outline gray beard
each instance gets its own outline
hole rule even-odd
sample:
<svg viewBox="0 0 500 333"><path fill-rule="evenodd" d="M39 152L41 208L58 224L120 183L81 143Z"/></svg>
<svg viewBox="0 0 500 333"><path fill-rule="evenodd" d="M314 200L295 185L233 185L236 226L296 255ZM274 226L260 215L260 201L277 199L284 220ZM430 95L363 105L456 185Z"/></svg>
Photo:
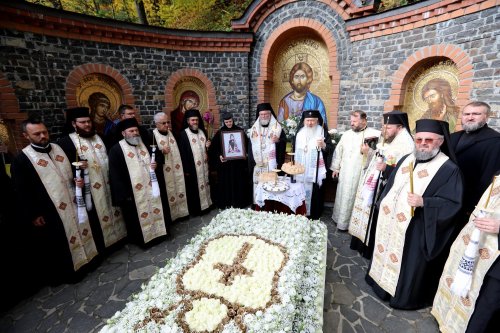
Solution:
<svg viewBox="0 0 500 333"><path fill-rule="evenodd" d="M414 153L416 160L421 160L419 161L425 160L429 160L434 157L439 153L440 149L441 148L437 147L429 152L425 151L423 152L416 149L418 148L415 148Z"/></svg>
<svg viewBox="0 0 500 333"><path fill-rule="evenodd" d="M259 121L260 125L265 126L269 125L270 121L270 119L265 120L259 119Z"/></svg>
<svg viewBox="0 0 500 333"><path fill-rule="evenodd" d="M128 137L130 138L125 138L126 142L130 144L130 145L134 145L135 146L139 144L140 142L140 137Z"/></svg>
<svg viewBox="0 0 500 333"><path fill-rule="evenodd" d="M483 121L483 122L468 124L462 124L463 129L468 133L471 132L473 132L483 127L483 126L487 123Z"/></svg>

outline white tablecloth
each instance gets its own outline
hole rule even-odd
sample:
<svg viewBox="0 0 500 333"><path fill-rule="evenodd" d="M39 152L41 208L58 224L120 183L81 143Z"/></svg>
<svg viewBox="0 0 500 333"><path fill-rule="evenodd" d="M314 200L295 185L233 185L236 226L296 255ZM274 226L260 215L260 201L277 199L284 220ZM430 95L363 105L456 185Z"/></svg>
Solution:
<svg viewBox="0 0 500 333"><path fill-rule="evenodd" d="M259 207L263 207L265 204L265 200L272 200L277 201L287 206L294 212L295 212L297 208L301 206L305 200L305 191L304 187L302 183L290 183L290 180L287 176L287 181L289 186L290 186L288 190L284 192L278 193L269 192L263 189L263 183L259 182L256 188L255 199L256 203Z"/></svg>

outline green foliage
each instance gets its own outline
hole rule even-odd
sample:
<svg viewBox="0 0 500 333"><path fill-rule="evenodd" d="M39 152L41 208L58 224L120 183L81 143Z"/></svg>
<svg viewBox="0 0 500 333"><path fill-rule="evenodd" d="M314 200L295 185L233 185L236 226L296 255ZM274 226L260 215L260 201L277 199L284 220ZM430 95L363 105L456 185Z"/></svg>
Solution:
<svg viewBox="0 0 500 333"><path fill-rule="evenodd" d="M152 25L176 29L200 30L215 31L229 31L231 28L231 20L240 17L252 0L28 0L26 1L50 7L100 17L138 23L139 21L137 11L136 3L143 3L149 23Z"/></svg>

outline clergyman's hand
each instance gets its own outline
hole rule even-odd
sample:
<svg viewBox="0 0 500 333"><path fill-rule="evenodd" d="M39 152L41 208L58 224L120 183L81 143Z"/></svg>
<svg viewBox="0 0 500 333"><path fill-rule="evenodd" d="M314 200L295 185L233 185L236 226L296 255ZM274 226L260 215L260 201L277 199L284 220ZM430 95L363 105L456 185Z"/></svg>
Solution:
<svg viewBox="0 0 500 333"><path fill-rule="evenodd" d="M413 193L408 193L408 197L407 201L410 207L423 207L423 197L417 194Z"/></svg>
<svg viewBox="0 0 500 333"><path fill-rule="evenodd" d="M500 219L489 218L485 217L480 218L478 217L473 220L474 224L479 230L490 233L497 234L500 232Z"/></svg>
<svg viewBox="0 0 500 333"><path fill-rule="evenodd" d="M339 171L333 171L332 174L332 178L337 178L339 174Z"/></svg>

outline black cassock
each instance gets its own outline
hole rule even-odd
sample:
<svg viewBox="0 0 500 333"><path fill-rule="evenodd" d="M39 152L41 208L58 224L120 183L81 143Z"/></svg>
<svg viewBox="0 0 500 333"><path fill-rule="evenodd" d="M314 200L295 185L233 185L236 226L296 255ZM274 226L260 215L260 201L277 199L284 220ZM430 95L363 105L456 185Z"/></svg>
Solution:
<svg viewBox="0 0 500 333"><path fill-rule="evenodd" d="M201 215L201 204L200 202L196 169L193 155L189 139L185 130L182 130L180 134L178 145L182 161L184 173L186 192L189 212L191 216Z"/></svg>
<svg viewBox="0 0 500 333"><path fill-rule="evenodd" d="M405 310L418 309L431 305L436 292L441 274L454 238L455 231L458 226L455 219L462 206L463 186L462 176L458 166L448 159L438 170L423 194L424 207L417 207L411 220L406 232L400 273L394 298L392 297L375 283L367 273L366 279L380 298L389 301L391 307ZM396 168L390 177L384 191L381 196L381 201L392 188L397 171L406 157L405 155L398 163Z"/></svg>
<svg viewBox="0 0 500 333"><path fill-rule="evenodd" d="M122 212L127 229L127 235L129 240L136 244L143 246L145 245L133 193L130 177L125 159L121 146L118 142L110 150L108 155L109 165L109 176L112 201L113 206L120 207ZM164 198L162 187L165 187L159 179L159 185L162 197L162 206L165 225L167 229L170 218L170 212L168 206ZM161 153L156 153L155 160L158 164L155 173L158 176L162 169L159 161ZM165 237L157 237L158 241L154 240L148 242L148 246L155 244L159 241L162 241Z"/></svg>
<svg viewBox="0 0 500 333"><path fill-rule="evenodd" d="M215 195L215 202L217 206L222 209L230 207L243 208L249 205L251 201L251 195L247 159L242 159L228 160L225 162L221 162L220 157L222 155L222 137L221 133L231 131L241 131L243 139L243 147L238 147L241 149L247 145L246 135L240 127L233 125L232 129L224 126L217 132L213 138L209 151L210 163L211 167L217 171L217 180L214 191Z"/></svg>
<svg viewBox="0 0 500 333"><path fill-rule="evenodd" d="M32 271L45 282L54 285L81 277L80 272L84 272L83 267L75 274L71 255L63 223L46 189L28 157L22 151L14 160L11 167L12 177L20 209L20 217L27 233L25 243L29 247L30 261L26 264L32 266ZM31 222L39 216L43 216L46 225L36 228ZM33 148L39 152L44 152L44 149ZM47 154L47 159L51 158Z"/></svg>
<svg viewBox="0 0 500 333"><path fill-rule="evenodd" d="M450 138L450 144L455 153L457 159L457 163L461 170L464 177L464 186L465 188L463 206L461 217L461 228L466 224L472 211L484 192L491 183L495 173L500 170L500 134L486 125L474 132L468 133L461 131L452 134Z"/></svg>

